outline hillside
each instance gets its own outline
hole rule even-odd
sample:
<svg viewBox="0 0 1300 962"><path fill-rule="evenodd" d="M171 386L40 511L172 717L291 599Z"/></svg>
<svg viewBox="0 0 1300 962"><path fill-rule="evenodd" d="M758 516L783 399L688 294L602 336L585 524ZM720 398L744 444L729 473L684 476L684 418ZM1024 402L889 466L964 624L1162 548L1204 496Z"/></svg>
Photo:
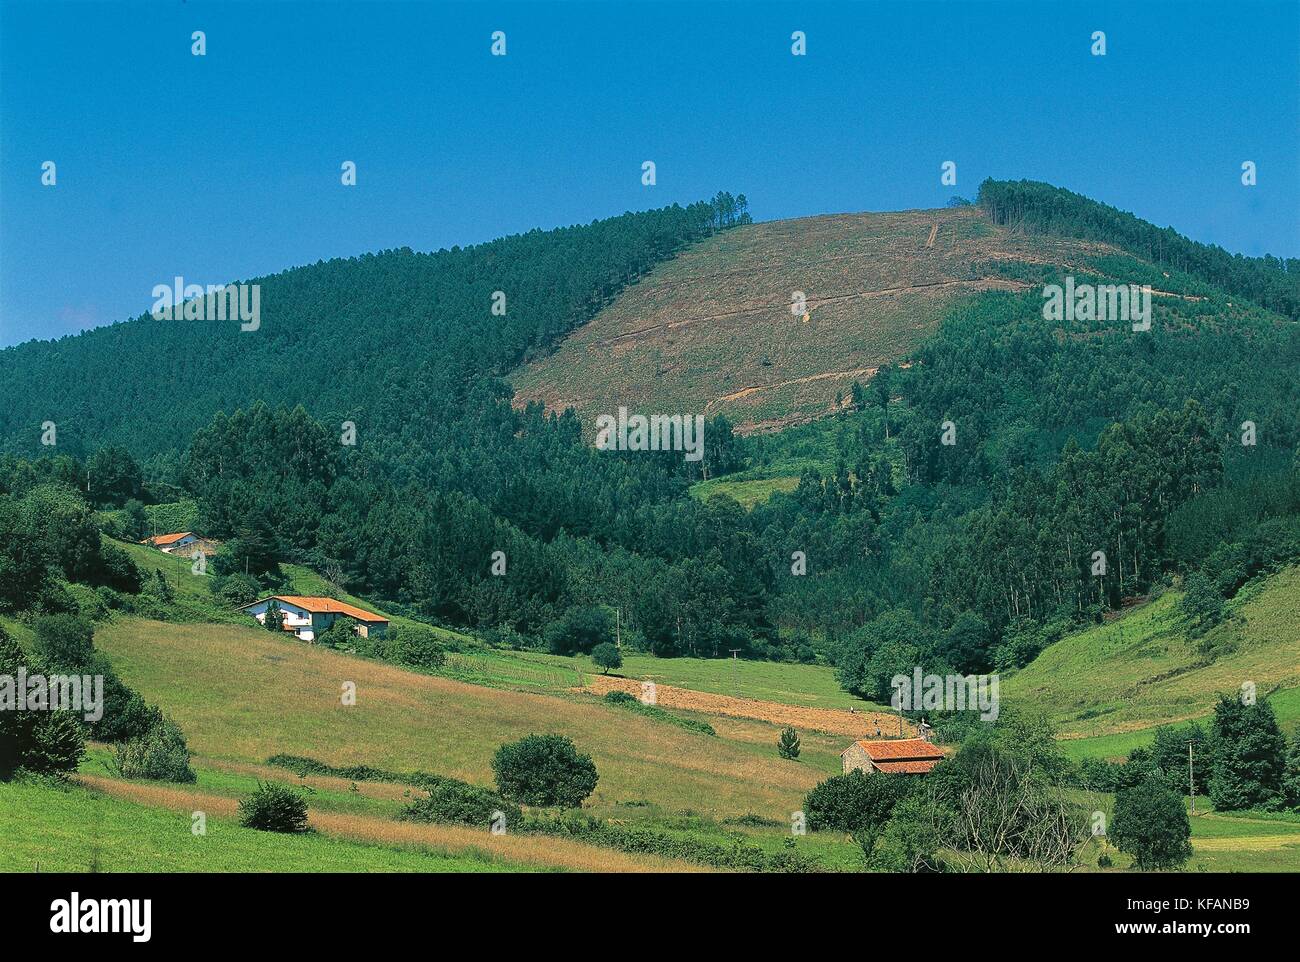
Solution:
<svg viewBox="0 0 1300 962"><path fill-rule="evenodd" d="M1104 244L1016 232L996 224L977 206L931 210L830 215L747 225L709 238L655 269L564 340L557 351L512 375L517 405L536 400L557 411L573 406L584 422L622 406L646 412L725 414L741 433L777 428L832 412L837 394L847 397L853 380L866 380L879 365L904 358L934 329L956 298L983 290L1023 290L1028 284L999 273L998 262L1045 264L1081 270L1115 248ZM792 293L806 294L807 317L791 314Z"/></svg>
<svg viewBox="0 0 1300 962"><path fill-rule="evenodd" d="M318 262L239 282L257 291L257 316L244 324L199 297L204 284L231 279L185 277L185 316L153 317L157 294L139 293L150 313L55 341L33 341L0 351L0 452L47 454L36 428L48 420L56 425L58 452L84 456L104 444L119 443L143 460L185 448L194 432L217 414L262 401L272 406L303 404L315 416L332 422L351 417L372 437L398 435L413 392L440 396L451 386L505 372L589 317L624 286L679 249L740 219L732 209L724 217L717 203L704 202L616 216L586 224L506 237L476 246L424 253L404 248ZM172 287L172 275L157 280Z"/></svg>
<svg viewBox="0 0 1300 962"><path fill-rule="evenodd" d="M1171 592L1106 624L1072 634L1048 647L1028 666L1003 680L1002 695L1010 704L1024 699L1046 709L1064 738L1093 741L1107 753L1133 743L1120 738L1111 741L1103 736L1121 736L1160 724L1207 717L1219 693L1238 693L1245 682L1254 683L1259 698L1279 691L1276 710L1288 731L1300 720L1300 706L1292 690L1300 686L1300 567L1292 567L1249 586L1229 604L1227 620L1197 641L1189 640L1176 606L1180 593Z"/></svg>

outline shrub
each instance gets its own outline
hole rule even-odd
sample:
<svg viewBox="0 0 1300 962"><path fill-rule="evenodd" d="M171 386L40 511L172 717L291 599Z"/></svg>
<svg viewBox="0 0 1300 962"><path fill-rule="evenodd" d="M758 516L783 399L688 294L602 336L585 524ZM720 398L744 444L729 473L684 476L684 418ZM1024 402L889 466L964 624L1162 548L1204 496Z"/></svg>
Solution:
<svg viewBox="0 0 1300 962"><path fill-rule="evenodd" d="M934 872L943 868L937 853L942 844L941 833L933 803L914 794L904 799L895 807L883 829L873 837L866 855L870 865L877 870L899 873Z"/></svg>
<svg viewBox="0 0 1300 962"><path fill-rule="evenodd" d="M339 617L333 621L329 627L315 637L314 643L321 646L337 649L347 649L355 646L359 637L356 632L357 622L353 619L345 617Z"/></svg>
<svg viewBox="0 0 1300 962"><path fill-rule="evenodd" d="M0 711L0 781L8 780L20 769L35 773L63 777L75 770L84 754L84 733L80 722L67 712L38 712ZM17 643L0 625L0 675L16 676L21 668L32 666Z"/></svg>
<svg viewBox="0 0 1300 962"><path fill-rule="evenodd" d="M229 607L236 608L257 601L261 593L261 586L255 578L242 572L225 575L216 574L209 576L209 588L214 597Z"/></svg>
<svg viewBox="0 0 1300 962"><path fill-rule="evenodd" d="M612 670L622 667L623 663L622 655L616 646L607 642L602 642L594 647L591 652L591 656L595 664L603 669L605 674Z"/></svg>
<svg viewBox="0 0 1300 962"><path fill-rule="evenodd" d="M76 770L85 754L85 739L84 730L78 716L68 711L44 712L32 730L32 738L20 762L22 768L30 772L64 778Z"/></svg>
<svg viewBox="0 0 1300 962"><path fill-rule="evenodd" d="M830 777L816 786L805 797L804 810L810 828L814 830L829 829L851 833L877 831L884 826L893 808L905 794L907 785L903 778L880 774L867 775L858 769L849 773Z"/></svg>
<svg viewBox="0 0 1300 962"><path fill-rule="evenodd" d="M417 800L405 808L399 818L406 821L456 823L484 827L490 827L495 812L502 812L508 826L517 826L523 821L520 807L486 789L449 778L438 778L431 783L428 796Z"/></svg>
<svg viewBox="0 0 1300 962"><path fill-rule="evenodd" d="M96 583L110 587L120 592L131 594L140 593L144 580L142 573L127 553L122 549L106 540L101 540L98 568L91 576Z"/></svg>
<svg viewBox="0 0 1300 962"><path fill-rule="evenodd" d="M1192 636L1196 637L1223 620L1224 610L1223 598L1216 587L1205 574L1198 571L1187 576L1184 584L1185 592L1178 604L1179 611L1188 622Z"/></svg>
<svg viewBox="0 0 1300 962"><path fill-rule="evenodd" d="M393 626L388 633L388 649L397 661L409 666L432 670L442 667L445 662L445 652L433 630L420 626Z"/></svg>
<svg viewBox="0 0 1300 962"><path fill-rule="evenodd" d="M33 626L35 636L33 653L37 661L53 671L73 672L87 666L94 655L93 636L94 628L90 621L82 617L65 614L55 614L35 618Z"/></svg>
<svg viewBox="0 0 1300 962"><path fill-rule="evenodd" d="M190 754L183 735L178 726L168 719L158 717L154 723L144 734L120 743L116 750L117 771L125 778L140 778L192 784L197 778L190 766Z"/></svg>
<svg viewBox="0 0 1300 962"><path fill-rule="evenodd" d="M259 783L258 789L239 803L239 820L242 827L284 833L301 833L308 830L307 804L304 798L297 792L280 782Z"/></svg>
<svg viewBox="0 0 1300 962"><path fill-rule="evenodd" d="M639 699L627 692L616 690L605 693L604 699L609 703L620 706L641 715L671 724L683 729L716 737L716 732L708 723L696 719L680 717L654 705L642 704Z"/></svg>
<svg viewBox="0 0 1300 962"><path fill-rule="evenodd" d="M570 739L564 736L531 734L520 740L500 746L493 757L492 764L498 789L505 797L528 805L578 807L595 789L598 779L596 768L590 756L578 752Z"/></svg>
<svg viewBox="0 0 1300 962"><path fill-rule="evenodd" d="M1136 869L1145 870L1179 867L1192 855L1190 822L1181 794L1173 788L1162 774L1153 772L1140 785L1120 791L1116 797L1110 837L1118 849L1133 856Z"/></svg>

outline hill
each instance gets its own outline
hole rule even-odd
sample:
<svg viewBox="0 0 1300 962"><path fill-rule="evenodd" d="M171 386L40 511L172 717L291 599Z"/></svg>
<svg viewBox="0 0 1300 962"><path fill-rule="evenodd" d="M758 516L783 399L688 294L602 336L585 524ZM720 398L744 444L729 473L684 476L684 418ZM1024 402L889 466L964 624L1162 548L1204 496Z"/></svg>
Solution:
<svg viewBox="0 0 1300 962"><path fill-rule="evenodd" d="M258 291L258 316L251 322L211 317L195 278L183 278L194 317L160 319L148 314L56 341L30 342L0 351L0 452L44 454L39 426L48 420L57 426L57 451L83 457L105 444L118 443L143 459L184 449L193 433L217 414L262 401L272 406L304 404L315 416L334 422L351 417L369 433L391 437L400 433L399 414L415 392L441 394L466 380L503 373L587 319L625 285L694 240L748 218L731 207L723 213L720 196L715 201L628 214L580 225L507 237L471 247L422 253L406 248L320 262L238 282Z"/></svg>
<svg viewBox="0 0 1300 962"><path fill-rule="evenodd" d="M1200 639L1190 640L1176 605L1181 593L1174 590L1108 623L1069 635L1047 648L1025 668L1003 680L1002 695L1010 704L1023 699L1045 708L1064 738L1093 743L1070 745L1073 754L1119 754L1149 738L1151 726L1208 717L1219 693L1234 694L1250 682L1261 699L1277 691L1275 709L1287 731L1300 721L1300 702L1294 694L1300 683L1300 567L1293 566L1248 586L1229 604L1227 619Z"/></svg>
<svg viewBox="0 0 1300 962"><path fill-rule="evenodd" d="M649 273L562 342L555 354L535 361L512 376L518 405L538 400L554 411L575 407L583 422L621 407L647 412L726 414L740 433L774 429L834 412L836 395L847 397L853 380L866 381L878 366L903 359L935 329L955 298L983 290L1023 290L1028 283L1001 275L998 262L1043 263L1082 270L1113 248L1106 244L1019 232L1000 226L978 206L932 210L831 215L745 225L703 241ZM807 313L791 314L794 291L806 294Z"/></svg>

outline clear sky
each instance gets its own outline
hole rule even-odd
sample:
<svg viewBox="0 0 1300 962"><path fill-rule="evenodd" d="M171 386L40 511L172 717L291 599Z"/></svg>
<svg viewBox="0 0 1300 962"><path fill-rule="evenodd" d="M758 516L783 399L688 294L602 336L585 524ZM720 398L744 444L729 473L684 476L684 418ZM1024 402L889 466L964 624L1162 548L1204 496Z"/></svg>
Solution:
<svg viewBox="0 0 1300 962"><path fill-rule="evenodd" d="M1300 255L1300 3L1281 3L854 3L391 4L383 3L31 3L0 0L0 345L64 335L148 311L153 287L178 275L200 285L243 279L330 257L403 246L427 250L706 197L720 189L746 193L757 220L832 212L941 206L955 192L971 197L984 177L1046 179L1241 254ZM940 165L957 162L957 188L940 185ZM506 31L507 56L490 56L490 34ZM358 186L340 185L340 164L358 164ZM1090 55L1092 31L1106 31L1107 56ZM1244 160L1258 164L1258 186L1240 184ZM641 186L642 161L657 163L657 185ZM794 30L807 33L807 56L790 55ZM207 56L190 54L194 30L206 31ZM41 185L41 164L57 163L57 186Z"/></svg>

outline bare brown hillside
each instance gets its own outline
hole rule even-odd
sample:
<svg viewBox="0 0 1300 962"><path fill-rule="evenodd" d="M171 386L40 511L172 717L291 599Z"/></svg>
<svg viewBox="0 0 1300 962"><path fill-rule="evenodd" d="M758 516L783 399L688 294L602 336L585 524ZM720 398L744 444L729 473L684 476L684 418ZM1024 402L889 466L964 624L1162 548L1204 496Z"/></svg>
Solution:
<svg viewBox="0 0 1300 962"><path fill-rule="evenodd" d="M1107 248L1090 242L1013 234L991 223L977 207L832 215L749 225L712 237L658 268L568 338L554 354L515 373L517 404L539 399L552 411L574 406L589 429L596 415L615 412L619 406L647 413L726 413L742 432L779 428L832 412L837 394L847 395L853 379L867 380L879 365L905 356L931 331L952 299L982 290L1019 286L991 269L995 262L1009 260L1076 267ZM796 291L806 294L807 312L792 314L792 299Z"/></svg>

